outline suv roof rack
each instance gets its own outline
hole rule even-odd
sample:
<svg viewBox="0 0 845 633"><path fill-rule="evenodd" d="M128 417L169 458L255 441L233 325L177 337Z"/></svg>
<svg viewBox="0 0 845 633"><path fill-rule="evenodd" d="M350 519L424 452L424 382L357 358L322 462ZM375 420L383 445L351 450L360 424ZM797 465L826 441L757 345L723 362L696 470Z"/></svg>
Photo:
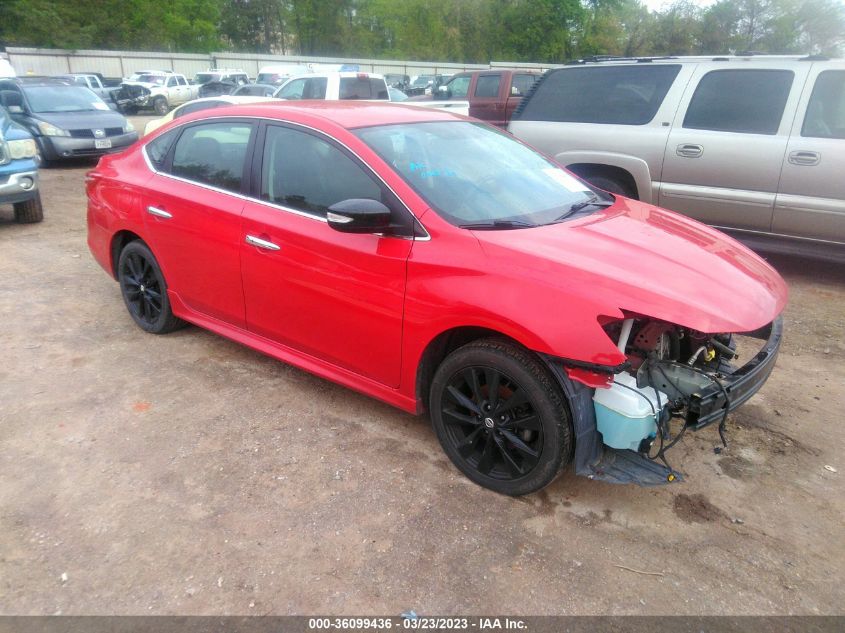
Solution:
<svg viewBox="0 0 845 633"><path fill-rule="evenodd" d="M678 59L678 56L654 56L632 57L605 55L595 55L587 57L568 61L564 65L576 65L590 63L615 62L622 61L630 61L638 63L648 63L657 60Z"/></svg>

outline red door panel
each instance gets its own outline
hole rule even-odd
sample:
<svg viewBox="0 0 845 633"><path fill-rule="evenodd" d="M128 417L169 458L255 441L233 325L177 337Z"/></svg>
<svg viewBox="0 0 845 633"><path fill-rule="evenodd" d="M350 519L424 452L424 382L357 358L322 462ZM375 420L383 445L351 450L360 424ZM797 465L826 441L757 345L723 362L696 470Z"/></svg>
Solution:
<svg viewBox="0 0 845 633"><path fill-rule="evenodd" d="M149 183L142 209L144 215L149 244L162 268L170 290L176 293L189 308L240 327L245 327L244 304L240 270L241 213L244 202L239 197L158 174ZM171 216L156 215L157 210Z"/></svg>
<svg viewBox="0 0 845 633"><path fill-rule="evenodd" d="M403 308L407 259L413 242L406 239L340 233L329 227L326 222L255 202L247 202L245 206L241 255L247 327L255 333L390 386L398 386L400 377ZM269 250L247 243L247 235L278 245L278 250Z"/></svg>

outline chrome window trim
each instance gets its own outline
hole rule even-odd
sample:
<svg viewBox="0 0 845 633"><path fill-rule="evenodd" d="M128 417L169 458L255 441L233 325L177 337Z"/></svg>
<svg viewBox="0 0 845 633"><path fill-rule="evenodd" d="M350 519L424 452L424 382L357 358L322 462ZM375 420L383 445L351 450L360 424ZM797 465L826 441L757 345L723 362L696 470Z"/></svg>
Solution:
<svg viewBox="0 0 845 633"><path fill-rule="evenodd" d="M425 232L425 236L388 236L396 238L417 241L431 241L430 234L420 220L414 215L394 189L365 161L353 150L344 143L337 139L316 128L301 123L267 117L256 116L230 115L228 116L218 116L183 122L169 129L172 130L187 125L205 121L246 118L273 122L300 127L329 138L344 148L371 172L373 176L389 190L411 216L416 224ZM142 145L141 153L150 171L155 174L220 193L226 194L242 200L252 202L328 224L327 219L310 213L255 198L177 176L157 170L152 163L147 152L147 145L155 139L151 139ZM373 235L386 237L383 233Z"/></svg>

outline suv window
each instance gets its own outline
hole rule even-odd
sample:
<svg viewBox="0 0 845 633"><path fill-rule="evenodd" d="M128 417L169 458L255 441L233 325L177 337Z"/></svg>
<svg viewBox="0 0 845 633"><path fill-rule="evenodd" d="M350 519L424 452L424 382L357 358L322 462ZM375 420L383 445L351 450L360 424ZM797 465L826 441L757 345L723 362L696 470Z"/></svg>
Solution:
<svg viewBox="0 0 845 633"><path fill-rule="evenodd" d="M385 81L382 79L369 78L365 77L344 77L340 79L339 94L339 99L380 99L387 100L388 98Z"/></svg>
<svg viewBox="0 0 845 633"><path fill-rule="evenodd" d="M517 118L522 120L633 125L643 125L652 121L681 67L675 64L655 64L631 66L596 66L562 69L548 72Z"/></svg>
<svg viewBox="0 0 845 633"><path fill-rule="evenodd" d="M845 139L845 71L830 71L822 71L817 77L809 103L802 128L801 136L808 137Z"/></svg>
<svg viewBox="0 0 845 633"><path fill-rule="evenodd" d="M683 128L757 134L776 135L795 74L788 70L741 69L711 71L701 79L694 93L683 122Z"/></svg>
<svg viewBox="0 0 845 633"><path fill-rule="evenodd" d="M511 96L523 96L528 93L528 92L538 78L536 75L526 74L514 74L512 78L511 88L510 92Z"/></svg>
<svg viewBox="0 0 845 633"><path fill-rule="evenodd" d="M338 148L326 141L312 134L280 126L268 126L264 149L260 198L266 201L307 212L325 218L328 207L338 202L352 198L366 198L383 201L381 187L355 162Z"/></svg>
<svg viewBox="0 0 845 633"><path fill-rule="evenodd" d="M501 74L497 74L493 75L478 75L474 96L482 98L493 98L498 97L501 79Z"/></svg>
<svg viewBox="0 0 845 633"><path fill-rule="evenodd" d="M176 144L173 157L171 174L234 192L240 192L247 148L252 130L252 125L238 122L218 122L191 126L184 130Z"/></svg>
<svg viewBox="0 0 845 633"><path fill-rule="evenodd" d="M306 79L298 79L288 83L282 88L276 96L280 98L294 100L301 99L304 91Z"/></svg>

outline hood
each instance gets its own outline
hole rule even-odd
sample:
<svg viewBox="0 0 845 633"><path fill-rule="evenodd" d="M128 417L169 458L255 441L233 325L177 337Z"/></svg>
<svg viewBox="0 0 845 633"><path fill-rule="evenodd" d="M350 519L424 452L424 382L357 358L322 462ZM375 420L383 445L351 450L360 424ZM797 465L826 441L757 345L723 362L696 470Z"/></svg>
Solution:
<svg viewBox="0 0 845 633"><path fill-rule="evenodd" d="M619 308L707 333L748 332L768 324L784 309L788 292L785 282L773 268L743 245L724 234L684 216L643 203L619 197L613 206L582 219L528 229L474 232L485 253L506 265L510 262L524 262L522 273L536 280L539 274L550 276L552 283L566 289L568 293L593 298L606 305L609 315Z"/></svg>
<svg viewBox="0 0 845 633"><path fill-rule="evenodd" d="M126 122L125 117L117 112L109 110L100 110L76 112L64 112L34 113L32 117L45 121L65 130L119 127L123 127Z"/></svg>
<svg viewBox="0 0 845 633"><path fill-rule="evenodd" d="M131 81L125 81L120 84L123 86L133 86L145 88L149 90L163 88L161 85L149 82Z"/></svg>

